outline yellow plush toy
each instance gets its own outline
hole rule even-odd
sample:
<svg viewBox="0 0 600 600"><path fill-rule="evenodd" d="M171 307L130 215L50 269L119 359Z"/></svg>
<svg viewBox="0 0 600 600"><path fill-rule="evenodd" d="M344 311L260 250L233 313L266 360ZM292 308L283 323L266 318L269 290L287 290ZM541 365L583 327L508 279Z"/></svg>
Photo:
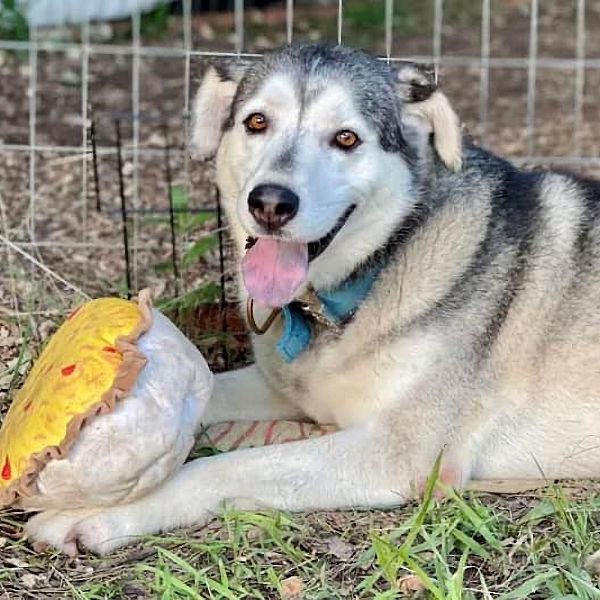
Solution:
<svg viewBox="0 0 600 600"><path fill-rule="evenodd" d="M21 505L35 509L83 507L129 501L149 491L181 466L193 445L201 414L212 392L212 376L201 354L165 316L152 308L149 294L143 291L136 301L108 298L90 301L74 311L51 339L32 369L23 387L16 395L0 431L0 506L19 500Z"/></svg>

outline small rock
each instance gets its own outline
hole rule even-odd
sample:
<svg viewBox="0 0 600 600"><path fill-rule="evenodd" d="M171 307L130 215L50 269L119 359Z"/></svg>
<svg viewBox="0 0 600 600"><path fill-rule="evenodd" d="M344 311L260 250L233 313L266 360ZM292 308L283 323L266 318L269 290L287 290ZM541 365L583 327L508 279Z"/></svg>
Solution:
<svg viewBox="0 0 600 600"><path fill-rule="evenodd" d="M60 73L60 82L66 85L79 85L81 82L81 78L77 72L73 71L67 70Z"/></svg>
<svg viewBox="0 0 600 600"><path fill-rule="evenodd" d="M265 18L263 12L259 10L255 9L250 9L247 14L251 23L254 25L263 25L265 22Z"/></svg>
<svg viewBox="0 0 600 600"><path fill-rule="evenodd" d="M410 592L421 592L425 590L425 586L420 578L413 574L409 574L411 575L406 575L398 579L397 586L400 591L405 593Z"/></svg>
<svg viewBox="0 0 600 600"><path fill-rule="evenodd" d="M258 35L255 40L255 42L256 46L260 49L272 49L277 45L269 39L264 35Z"/></svg>
<svg viewBox="0 0 600 600"><path fill-rule="evenodd" d="M300 578L296 576L292 576L282 581L282 587L281 596L282 600L295 599L303 598L302 597L304 590L304 585Z"/></svg>
<svg viewBox="0 0 600 600"><path fill-rule="evenodd" d="M207 22L201 21L198 26L199 34L202 39L207 41L211 41L215 40L216 36L214 28Z"/></svg>
<svg viewBox="0 0 600 600"><path fill-rule="evenodd" d="M22 575L20 580L24 587L28 589L32 589L36 587L40 581L44 579L44 576L40 575L36 575L29 573Z"/></svg>
<svg viewBox="0 0 600 600"><path fill-rule="evenodd" d="M341 537L337 536L333 536L327 540L326 540L328 548L329 553L338 558L345 561L349 560L353 554L355 549L353 545L349 543L344 541Z"/></svg>
<svg viewBox="0 0 600 600"><path fill-rule="evenodd" d="M600 576L600 549L586 559L585 565L586 569L592 574L597 577Z"/></svg>
<svg viewBox="0 0 600 600"><path fill-rule="evenodd" d="M123 590L124 595L128 598L133 598L137 599L142 598L147 598L146 593L144 589L140 584L133 582L129 582L124 585Z"/></svg>
<svg viewBox="0 0 600 600"><path fill-rule="evenodd" d="M104 23L90 24L89 31L90 41L95 42L105 42L111 40L113 37L113 28L109 23L103 22Z"/></svg>
<svg viewBox="0 0 600 600"><path fill-rule="evenodd" d="M161 133L154 131L148 138L146 142L146 146L164 148L165 144L165 137Z"/></svg>
<svg viewBox="0 0 600 600"><path fill-rule="evenodd" d="M123 167L122 171L124 176L129 176L133 173L134 167L132 162L130 161L126 161L123 166Z"/></svg>

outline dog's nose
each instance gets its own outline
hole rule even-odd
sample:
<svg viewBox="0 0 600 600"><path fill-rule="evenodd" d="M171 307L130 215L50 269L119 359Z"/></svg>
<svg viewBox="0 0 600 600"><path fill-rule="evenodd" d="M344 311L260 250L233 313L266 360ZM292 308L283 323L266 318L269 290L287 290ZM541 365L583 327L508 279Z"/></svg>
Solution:
<svg viewBox="0 0 600 600"><path fill-rule="evenodd" d="M298 212L299 202L298 196L292 191L282 186L274 184L264 184L256 187L249 193L248 200L249 210L256 222L267 229L272 231L280 228L290 221Z"/></svg>

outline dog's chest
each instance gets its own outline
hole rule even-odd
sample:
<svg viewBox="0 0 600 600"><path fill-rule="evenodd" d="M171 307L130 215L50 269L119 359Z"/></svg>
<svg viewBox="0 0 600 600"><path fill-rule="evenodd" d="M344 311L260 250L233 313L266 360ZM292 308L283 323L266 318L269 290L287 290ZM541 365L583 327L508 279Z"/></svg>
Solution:
<svg viewBox="0 0 600 600"><path fill-rule="evenodd" d="M440 344L430 335L400 337L366 348L354 335L342 340L325 344L318 344L299 359L286 366L282 372L283 391L290 401L299 406L306 414L320 423L333 423L343 428L365 422L388 407L401 402L425 379L433 376L433 367Z"/></svg>

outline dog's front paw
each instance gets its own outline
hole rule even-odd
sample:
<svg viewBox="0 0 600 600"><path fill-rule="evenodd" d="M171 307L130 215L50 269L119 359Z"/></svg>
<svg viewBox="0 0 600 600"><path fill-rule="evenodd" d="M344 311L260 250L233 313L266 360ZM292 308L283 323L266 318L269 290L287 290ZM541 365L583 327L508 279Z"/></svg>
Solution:
<svg viewBox="0 0 600 600"><path fill-rule="evenodd" d="M29 520L25 527L25 535L33 544L36 549L51 546L71 556L75 556L79 553L87 550L101 555L134 541L134 536L129 535L125 532L131 524L127 522L126 515L121 515L118 508L100 509L61 511L47 511L40 513Z"/></svg>
<svg viewBox="0 0 600 600"><path fill-rule="evenodd" d="M118 509L108 509L92 515L77 522L67 531L64 542L67 547L76 547L80 552L89 551L99 555L104 555L122 546L135 542L137 536L127 533L129 523L120 517Z"/></svg>
<svg viewBox="0 0 600 600"><path fill-rule="evenodd" d="M25 537L33 544L34 548L40 550L49 546L53 547L65 553L70 556L75 556L78 552L78 548L74 540L69 539L69 533L78 522L90 516L93 511L85 510L76 510L59 512L54 510L48 510L38 514L29 519L25 526Z"/></svg>

